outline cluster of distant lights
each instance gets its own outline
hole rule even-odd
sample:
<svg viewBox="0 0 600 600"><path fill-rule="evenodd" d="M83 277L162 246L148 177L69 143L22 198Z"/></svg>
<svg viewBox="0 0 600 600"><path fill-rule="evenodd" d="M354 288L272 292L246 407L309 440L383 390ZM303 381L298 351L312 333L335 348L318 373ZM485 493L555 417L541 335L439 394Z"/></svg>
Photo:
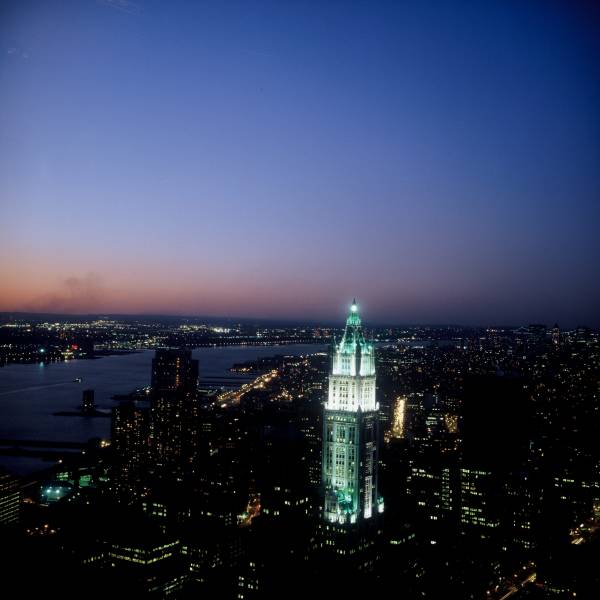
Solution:
<svg viewBox="0 0 600 600"><path fill-rule="evenodd" d="M48 322L39 323L21 322L8 323L0 324L0 328L10 328L27 329L38 328L52 331L53 330L85 329L94 328L98 328L119 327L123 328L128 326L128 325L114 321L102 320L97 321L87 322L56 322L52 323Z"/></svg>
<svg viewBox="0 0 600 600"><path fill-rule="evenodd" d="M38 536L51 535L57 533L57 530L49 527L49 524L44 524L43 526L30 528L26 529L26 533L31 536Z"/></svg>
<svg viewBox="0 0 600 600"><path fill-rule="evenodd" d="M233 332L239 333L240 332L239 328L235 328L218 326L214 326L203 324L183 324L178 326L178 330L186 332L209 331L213 333L226 334Z"/></svg>
<svg viewBox="0 0 600 600"><path fill-rule="evenodd" d="M58 486L56 487L46 487L42 492L42 497L46 499L48 502L52 502L60 500L70 493L72 489Z"/></svg>

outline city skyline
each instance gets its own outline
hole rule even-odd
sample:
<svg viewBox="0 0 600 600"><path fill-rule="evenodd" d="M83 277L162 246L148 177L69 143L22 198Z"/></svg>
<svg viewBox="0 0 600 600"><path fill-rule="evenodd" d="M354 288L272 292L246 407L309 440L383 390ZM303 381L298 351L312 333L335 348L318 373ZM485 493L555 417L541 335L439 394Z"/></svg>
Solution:
<svg viewBox="0 0 600 600"><path fill-rule="evenodd" d="M374 323L517 324L535 322L599 326L600 284L597 277L600 158L598 9L586 2L575 8L551 4L490 2L485 7L439 2L434 8L415 3L344 4L258 3L251 6L182 3L167 7L157 2L105 2L8 2L2 6L0 76L4 94L0 128L4 141L0 149L0 311L192 315L336 321L346 308L341 299L359 297Z"/></svg>
<svg viewBox="0 0 600 600"><path fill-rule="evenodd" d="M587 597L586 590L598 590L597 561L600 529L598 515L598 332L584 327L569 331L537 325L516 329L380 329L388 343L376 345L377 333L363 332L359 306L351 304L343 336L331 331L240 326L233 328L150 320L3 323L1 333L0 527L11 550L6 571L27 597L41 594L51 577L67 570L72 584L60 594L74 598L86 584L105 595L115 591L136 596L255 598L276 597L291 580L300 596L318 591L353 597L367 589L376 597L398 588L408 598L470 597L494 600L530 598ZM333 332L331 350L323 344Z"/></svg>
<svg viewBox="0 0 600 600"><path fill-rule="evenodd" d="M236 326L240 325L257 327L312 328L339 329L339 317L347 312L349 304L345 304L338 312L337 317L318 319L295 319L291 317L276 318L272 317L259 317L232 315L157 314L153 313L109 313L105 312L91 313L30 312L26 311L0 311L0 319L9 324L14 323L67 323L72 319L76 324L94 320L153 322L193 323L207 327L222 325ZM548 331L557 326L564 331L573 331L579 328L598 328L583 322L560 323L550 320L546 322L532 320L520 322L478 322L469 323L447 322L436 322L380 321L376 320L370 323L370 329L406 328L410 330L422 328L441 329L485 329L516 330L539 325L547 327Z"/></svg>
<svg viewBox="0 0 600 600"><path fill-rule="evenodd" d="M0 523L4 588L21 597L217 598L241 600L292 597L421 599L558 600L595 598L600 587L600 283L600 2L417 0L200 0L6 0L0 3Z"/></svg>

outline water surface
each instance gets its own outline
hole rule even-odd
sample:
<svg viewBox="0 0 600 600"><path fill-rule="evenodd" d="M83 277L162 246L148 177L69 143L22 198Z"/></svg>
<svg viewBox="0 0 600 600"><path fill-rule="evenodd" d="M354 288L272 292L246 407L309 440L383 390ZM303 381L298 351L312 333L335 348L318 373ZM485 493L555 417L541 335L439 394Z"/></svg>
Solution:
<svg viewBox="0 0 600 600"><path fill-rule="evenodd" d="M75 410L80 404L83 389L95 389L95 400L99 409L109 409L117 403L111 399L114 394L124 394L150 384L152 351L143 351L138 353L104 357L92 360L78 360L48 364L9 365L0 369L0 438L63 441L85 441L93 437L108 438L110 434L110 418L70 417L53 416L53 412ZM228 377L230 386L249 380L247 375L229 373L227 369L235 363L278 354L295 355L322 351L326 346L313 344L257 347L249 346L236 346L195 349L192 354L200 362L200 384L206 379L215 385L215 378ZM0 456L0 464L17 472L28 472L42 461L28 457ZM76 378L82 378L81 383L75 382Z"/></svg>

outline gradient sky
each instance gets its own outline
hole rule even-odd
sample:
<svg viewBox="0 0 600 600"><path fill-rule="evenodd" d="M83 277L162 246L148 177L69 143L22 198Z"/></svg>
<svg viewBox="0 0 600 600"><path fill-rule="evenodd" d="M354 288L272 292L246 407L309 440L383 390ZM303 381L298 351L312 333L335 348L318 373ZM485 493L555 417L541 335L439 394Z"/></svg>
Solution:
<svg viewBox="0 0 600 600"><path fill-rule="evenodd" d="M102 0L49 1L3 0L0 10L0 310L71 312L132 312L319 319L342 318L350 299L356 295L368 322L495 324L537 322L600 325L600 18L597 2L512 1L280 2L201 2Z"/></svg>

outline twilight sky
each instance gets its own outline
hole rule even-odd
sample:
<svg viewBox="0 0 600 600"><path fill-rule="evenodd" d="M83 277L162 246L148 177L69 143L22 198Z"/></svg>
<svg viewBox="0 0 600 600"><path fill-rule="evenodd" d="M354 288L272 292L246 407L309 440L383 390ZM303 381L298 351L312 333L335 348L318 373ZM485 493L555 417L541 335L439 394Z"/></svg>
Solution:
<svg viewBox="0 0 600 600"><path fill-rule="evenodd" d="M342 318L353 295L359 299L366 322L496 324L537 322L600 325L600 12L597 2L548 0L344 2L183 2L159 0L5 0L0 7L0 310L188 314L321 319Z"/></svg>

